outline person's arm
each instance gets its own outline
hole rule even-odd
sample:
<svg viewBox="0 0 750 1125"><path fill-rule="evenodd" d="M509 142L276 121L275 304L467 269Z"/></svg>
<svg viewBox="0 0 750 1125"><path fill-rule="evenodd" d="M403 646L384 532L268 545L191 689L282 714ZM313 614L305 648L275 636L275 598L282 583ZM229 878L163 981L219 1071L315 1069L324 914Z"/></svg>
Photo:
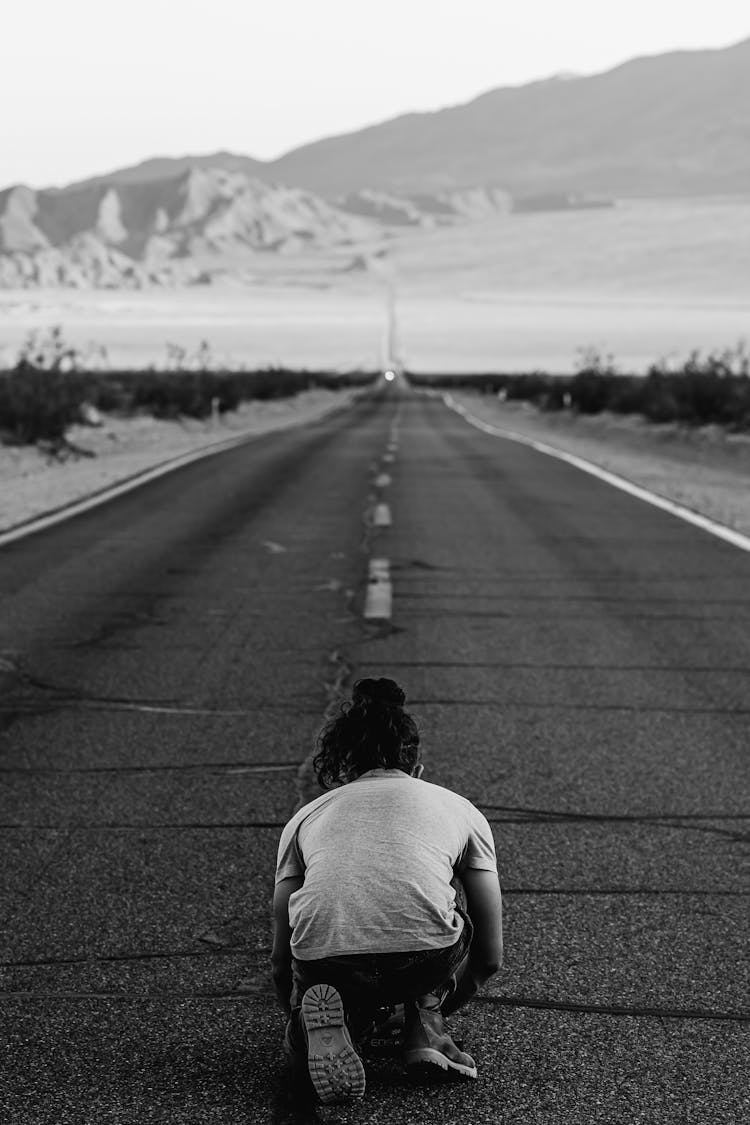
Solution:
<svg viewBox="0 0 750 1125"><path fill-rule="evenodd" d="M284 878L276 885L273 900L273 942L271 959L273 983L280 1005L288 1015L291 1009L290 1002L292 987L292 961L290 945L291 931L289 920L288 906L291 895L303 885L304 879L303 875Z"/></svg>
<svg viewBox="0 0 750 1125"><path fill-rule="evenodd" d="M443 1006L444 1013L448 1014L464 1005L488 979L499 971L503 958L502 911L501 889L496 871L473 868L466 868L460 874L466 893L468 914L474 930L469 953L468 965L458 981L456 991L447 998Z"/></svg>
<svg viewBox="0 0 750 1125"><path fill-rule="evenodd" d="M482 976L482 982L498 972L503 960L502 904L501 891L497 871L469 868L463 872L461 877L465 888L467 900L467 911L474 927L470 953L470 960L477 975Z"/></svg>

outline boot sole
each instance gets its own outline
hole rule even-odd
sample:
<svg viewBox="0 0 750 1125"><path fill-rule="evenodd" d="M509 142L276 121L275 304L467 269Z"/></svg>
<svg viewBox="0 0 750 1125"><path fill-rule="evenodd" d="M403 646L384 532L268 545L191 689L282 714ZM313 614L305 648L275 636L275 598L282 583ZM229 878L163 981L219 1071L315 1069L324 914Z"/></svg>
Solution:
<svg viewBox="0 0 750 1125"><path fill-rule="evenodd" d="M404 1056L404 1062L407 1068L425 1066L430 1068L437 1067L446 1072L451 1071L472 1079L477 1079L477 1069L475 1065L471 1067L455 1062L437 1050L429 1048L410 1049Z"/></svg>
<svg viewBox="0 0 750 1125"><path fill-rule="evenodd" d="M308 1040L308 1071L316 1093L322 1103L329 1104L361 1098L365 1090L365 1072L361 1059L354 1048L345 1023L343 1002L337 990L328 984L316 984L307 990L302 999L301 1014Z"/></svg>

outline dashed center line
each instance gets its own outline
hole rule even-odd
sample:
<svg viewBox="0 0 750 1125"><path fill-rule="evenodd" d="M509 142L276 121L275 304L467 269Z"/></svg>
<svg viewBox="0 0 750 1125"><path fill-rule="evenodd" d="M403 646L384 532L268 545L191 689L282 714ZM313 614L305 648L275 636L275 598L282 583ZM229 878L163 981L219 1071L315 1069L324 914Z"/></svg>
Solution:
<svg viewBox="0 0 750 1125"><path fill-rule="evenodd" d="M390 620L392 612L392 586L390 578L390 567L389 560L385 558L371 558L369 564L368 585L364 611L364 620Z"/></svg>
<svg viewBox="0 0 750 1125"><path fill-rule="evenodd" d="M392 519L389 504L382 502L375 504L373 516L373 526L378 527L390 527L392 524Z"/></svg>
<svg viewBox="0 0 750 1125"><path fill-rule="evenodd" d="M368 580L363 616L366 621L389 621L392 615L393 592L390 574L390 563L387 558L380 556L369 559ZM391 485L392 477L382 466L394 463L397 444L398 424L396 420L390 428L390 439L385 452L380 459L380 470L376 469L373 481L374 490L369 499L371 506L370 525L374 528L388 528L393 524L390 506L382 500L383 491Z"/></svg>
<svg viewBox="0 0 750 1125"><path fill-rule="evenodd" d="M390 581L390 564L388 559L384 558L371 558L369 564L369 582L386 582Z"/></svg>

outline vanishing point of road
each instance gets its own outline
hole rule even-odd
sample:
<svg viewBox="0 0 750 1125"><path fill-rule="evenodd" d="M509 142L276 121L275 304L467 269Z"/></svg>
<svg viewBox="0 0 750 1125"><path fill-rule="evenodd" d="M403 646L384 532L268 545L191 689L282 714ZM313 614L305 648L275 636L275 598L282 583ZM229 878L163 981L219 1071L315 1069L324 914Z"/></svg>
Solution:
<svg viewBox="0 0 750 1125"><path fill-rule="evenodd" d="M87 513L0 548L0 733L2 894L0 1118L12 1125L238 1125L316 1120L374 1123L728 1125L748 1120L748 749L750 725L750 555L569 465L475 429L435 398L394 385L314 424L261 438L180 469ZM477 1083L419 1089L391 1059L372 1060L362 1105L303 1113L291 1101L281 1060L282 1021L269 987L270 898L278 833L309 784L299 773L322 721L358 676L382 674L402 681L421 727L427 776L470 797L493 823L505 896L506 966L480 999L451 1023L479 1064ZM364 614L375 585L392 615Z"/></svg>

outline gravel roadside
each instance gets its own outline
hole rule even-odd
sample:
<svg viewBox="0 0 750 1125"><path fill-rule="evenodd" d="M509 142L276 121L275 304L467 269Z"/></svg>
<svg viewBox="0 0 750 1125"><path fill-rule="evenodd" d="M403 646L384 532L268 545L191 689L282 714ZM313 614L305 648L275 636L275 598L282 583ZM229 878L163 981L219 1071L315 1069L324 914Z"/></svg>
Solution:
<svg viewBox="0 0 750 1125"><path fill-rule="evenodd" d="M502 402L493 396L451 391L454 400L483 421L515 432L590 461L637 484L737 531L750 535L750 435L729 433L717 426L690 428L673 424L655 425L639 417L608 414L589 416L566 412L543 412L525 403Z"/></svg>

